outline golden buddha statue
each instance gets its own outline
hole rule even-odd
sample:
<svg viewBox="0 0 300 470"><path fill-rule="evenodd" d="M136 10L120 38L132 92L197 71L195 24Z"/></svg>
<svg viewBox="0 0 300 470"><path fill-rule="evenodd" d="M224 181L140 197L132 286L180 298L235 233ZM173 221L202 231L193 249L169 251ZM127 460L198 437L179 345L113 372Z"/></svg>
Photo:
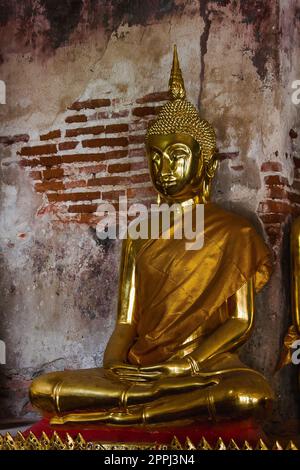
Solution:
<svg viewBox="0 0 300 470"><path fill-rule="evenodd" d="M31 402L55 425L73 422L129 425L194 422L200 420L244 419L252 417L258 420L264 420L272 406L273 394L265 378L242 363L235 352L249 337L253 326L254 314L254 292L262 288L267 281L271 271L270 255L263 241L248 221L237 215L226 211L209 201L210 184L217 167L215 135L209 123L200 118L196 108L185 99L184 85L175 47L170 82L170 100L162 108L154 123L148 128L146 142L151 178L161 200L168 204L177 203L193 211L199 203L204 204L204 244L200 250L186 250L184 239L158 237L154 239L123 239L117 323L104 353L103 367L84 370L71 370L49 373L33 380L30 391Z"/></svg>
<svg viewBox="0 0 300 470"><path fill-rule="evenodd" d="M291 240L291 257L292 279L292 302L293 324L295 335L297 335L297 339L300 339L300 216L292 223Z"/></svg>
<svg viewBox="0 0 300 470"><path fill-rule="evenodd" d="M300 355L299 351L295 350L295 343L299 350L300 330L300 216L298 218L294 220L291 227L290 242L291 264L291 294L292 304L291 302L292 310L292 324L289 328L284 340L283 348L280 360L276 370L278 370L288 364L293 363L293 353L296 353L298 363ZM300 374L299 379L300 381Z"/></svg>

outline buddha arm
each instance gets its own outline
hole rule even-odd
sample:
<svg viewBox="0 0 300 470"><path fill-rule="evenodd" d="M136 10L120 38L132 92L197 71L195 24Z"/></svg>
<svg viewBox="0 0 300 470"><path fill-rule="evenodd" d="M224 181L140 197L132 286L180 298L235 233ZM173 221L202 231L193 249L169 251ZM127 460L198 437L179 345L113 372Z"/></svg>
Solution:
<svg viewBox="0 0 300 470"><path fill-rule="evenodd" d="M207 338L203 342L198 348L189 355L190 356L200 363L205 361L218 353L228 352L236 348L245 342L248 338L253 324L254 308L254 291L253 280L251 280L239 289L235 295L234 311L228 320L220 326Z"/></svg>
<svg viewBox="0 0 300 470"><path fill-rule="evenodd" d="M118 313L116 325L105 350L103 364L105 368L118 363L126 362L128 351L136 336L136 327L134 321L134 312L136 304L135 273L135 262L132 244L132 240L128 239L123 241L121 259L120 280L118 306Z"/></svg>
<svg viewBox="0 0 300 470"><path fill-rule="evenodd" d="M293 323L299 334L300 334L300 218L297 218L292 225L291 238L291 256L292 292L292 305Z"/></svg>

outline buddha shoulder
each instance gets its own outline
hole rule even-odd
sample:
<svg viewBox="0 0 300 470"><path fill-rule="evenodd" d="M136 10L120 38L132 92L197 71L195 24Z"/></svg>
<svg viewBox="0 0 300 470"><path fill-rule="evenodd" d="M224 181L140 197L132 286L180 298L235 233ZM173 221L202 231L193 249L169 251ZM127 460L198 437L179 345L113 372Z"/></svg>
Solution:
<svg viewBox="0 0 300 470"><path fill-rule="evenodd" d="M235 213L222 208L218 205L213 203L208 205L205 211L205 227L209 228L210 226L214 226L214 228L225 236L228 235L239 238L239 239L248 237L250 233L256 234L258 237L258 233L252 224L247 218Z"/></svg>

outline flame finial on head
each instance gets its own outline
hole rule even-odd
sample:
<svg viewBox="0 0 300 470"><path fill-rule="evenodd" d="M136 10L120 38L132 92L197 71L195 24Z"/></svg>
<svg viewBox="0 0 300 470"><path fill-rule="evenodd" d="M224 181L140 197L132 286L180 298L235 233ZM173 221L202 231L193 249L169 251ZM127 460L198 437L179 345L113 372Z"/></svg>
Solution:
<svg viewBox="0 0 300 470"><path fill-rule="evenodd" d="M183 77L182 78L182 73L180 68L176 45L174 45L173 58L172 68L171 70L169 82L169 90L171 97L172 100L179 99L184 99L186 95Z"/></svg>
<svg viewBox="0 0 300 470"><path fill-rule="evenodd" d="M146 141L153 135L165 135L175 133L182 133L187 134L194 138L200 145L202 155L205 162L209 162L215 154L216 148L216 140L214 130L208 122L200 117L198 112L193 104L186 100L186 96L184 84L178 58L176 46L174 46L173 63L169 81L169 89L171 96L170 101L163 105L154 122L152 121L147 130Z"/></svg>

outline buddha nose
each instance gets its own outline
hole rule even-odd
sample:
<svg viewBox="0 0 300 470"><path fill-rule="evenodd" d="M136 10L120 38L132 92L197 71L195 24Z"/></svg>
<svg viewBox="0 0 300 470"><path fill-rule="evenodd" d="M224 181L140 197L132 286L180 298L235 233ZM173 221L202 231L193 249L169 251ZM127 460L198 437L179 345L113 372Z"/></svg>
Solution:
<svg viewBox="0 0 300 470"><path fill-rule="evenodd" d="M161 175L162 177L167 176L173 173L173 164L172 160L169 155L164 153L163 156L162 160Z"/></svg>

